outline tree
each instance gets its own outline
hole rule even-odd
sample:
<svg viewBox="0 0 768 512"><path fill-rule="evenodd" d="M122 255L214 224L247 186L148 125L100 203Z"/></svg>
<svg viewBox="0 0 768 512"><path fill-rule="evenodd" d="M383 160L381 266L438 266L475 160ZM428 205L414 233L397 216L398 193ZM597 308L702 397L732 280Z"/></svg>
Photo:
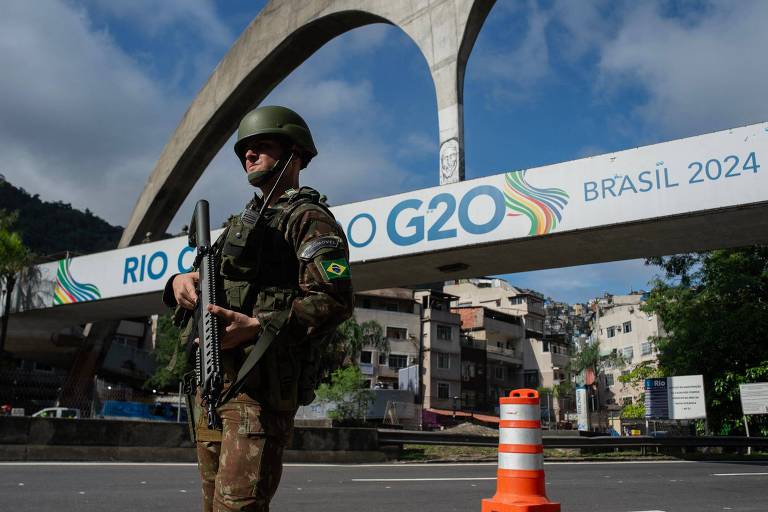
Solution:
<svg viewBox="0 0 768 512"><path fill-rule="evenodd" d="M599 405L599 388L597 384L600 376L607 368L624 366L626 362L622 355L615 351L605 354L601 354L600 341L596 340L586 345L572 357L568 367L568 371L573 374L579 374L584 373L588 370L592 371L596 380L592 385L593 391L597 397L597 402Z"/></svg>
<svg viewBox="0 0 768 512"><path fill-rule="evenodd" d="M622 383L634 387L639 386L648 378L664 377L663 372L657 365L656 361L644 361L636 365L626 374L619 376L618 380ZM622 418L629 418L633 419L645 417L645 392L639 394L638 400L634 403L624 405L620 414Z"/></svg>
<svg viewBox="0 0 768 512"><path fill-rule="evenodd" d="M374 395L372 391L363 388L363 376L356 362L363 348L369 347L385 353L389 352L389 343L383 332L383 328L375 321L366 321L359 325L354 315L338 326L329 345L325 357L329 358L328 368L335 368L317 390L317 398L323 401L336 403L336 409L328 414L333 420L363 420L368 406Z"/></svg>
<svg viewBox="0 0 768 512"><path fill-rule="evenodd" d="M20 235L11 229L18 217L17 213L8 214L5 210L0 210L0 278L4 285L5 301L3 311L2 323L0 327L0 358L4 357L4 353L11 302L11 296L16 283L17 274L32 263L33 258L31 253L23 243Z"/></svg>
<svg viewBox="0 0 768 512"><path fill-rule="evenodd" d="M168 313L158 316L155 348L153 356L158 365L154 374L144 385L148 388L167 388L178 385L184 374L190 370L186 355L186 347L179 344L179 329L172 323L172 314ZM169 364L175 355L174 365Z"/></svg>
<svg viewBox="0 0 768 512"><path fill-rule="evenodd" d="M665 279L657 279L643 310L658 315L666 331L655 340L659 353L659 366L665 376L701 374L705 384L709 424L713 431L724 434L742 433L741 412L737 391L737 382L754 382L768 362L768 246L752 246L746 247L647 259L647 264L659 265L666 273Z"/></svg>
<svg viewBox="0 0 768 512"><path fill-rule="evenodd" d="M369 404L373 398L373 392L369 389L363 389L362 384L363 377L359 368L355 366L346 366L333 372L330 383L322 383L316 393L318 399L335 404L335 409L329 412L329 418L339 421L348 420L364 420Z"/></svg>

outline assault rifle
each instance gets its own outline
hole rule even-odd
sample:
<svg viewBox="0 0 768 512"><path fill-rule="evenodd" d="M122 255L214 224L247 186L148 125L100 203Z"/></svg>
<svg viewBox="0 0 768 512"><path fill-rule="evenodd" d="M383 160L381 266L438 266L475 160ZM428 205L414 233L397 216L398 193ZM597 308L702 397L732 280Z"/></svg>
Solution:
<svg viewBox="0 0 768 512"><path fill-rule="evenodd" d="M211 246L210 232L209 205L206 200L199 200L196 205L189 230L188 245L196 248L196 257L193 266L198 269L200 293L198 295L197 310L195 315L196 327L199 339L199 345L196 355L195 377L201 394L202 405L207 414L208 429L218 429L221 424L215 409L218 404L223 385L223 377L220 361L220 327L218 318L207 309L209 304L217 305L216 267L215 256Z"/></svg>

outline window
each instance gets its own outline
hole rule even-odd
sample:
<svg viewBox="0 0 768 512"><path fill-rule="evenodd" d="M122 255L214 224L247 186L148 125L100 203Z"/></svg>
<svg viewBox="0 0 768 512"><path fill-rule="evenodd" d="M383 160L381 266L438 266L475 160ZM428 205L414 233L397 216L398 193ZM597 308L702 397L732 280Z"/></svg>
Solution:
<svg viewBox="0 0 768 512"><path fill-rule="evenodd" d="M510 303L513 304L524 304L527 302L526 301L525 297L519 296L512 296L514 297L510 297Z"/></svg>
<svg viewBox="0 0 768 512"><path fill-rule="evenodd" d="M610 338L615 336L616 334L616 326L612 326L607 328L607 337Z"/></svg>
<svg viewBox="0 0 768 512"><path fill-rule="evenodd" d="M381 352L379 354L379 365L386 365L388 362L388 357L387 353Z"/></svg>
<svg viewBox="0 0 768 512"><path fill-rule="evenodd" d="M494 375L496 379L503 379L503 372L504 368L500 366L499 367L495 367L494 371Z"/></svg>
<svg viewBox="0 0 768 512"><path fill-rule="evenodd" d="M646 355L650 355L653 351L651 342L646 342L641 344L641 355L646 356Z"/></svg>
<svg viewBox="0 0 768 512"><path fill-rule="evenodd" d="M631 346L627 346L629 347L624 347L622 350L622 355L624 359L628 362L631 362L633 358L633 347Z"/></svg>
<svg viewBox="0 0 768 512"><path fill-rule="evenodd" d="M437 325L437 339L442 340L451 341L451 327L446 325Z"/></svg>
<svg viewBox="0 0 768 512"><path fill-rule="evenodd" d="M632 328L631 321L628 321L623 323L623 331L624 333L628 333L632 331Z"/></svg>
<svg viewBox="0 0 768 512"><path fill-rule="evenodd" d="M539 375L537 370L526 370L524 373L524 386L527 388L535 388L539 386Z"/></svg>
<svg viewBox="0 0 768 512"><path fill-rule="evenodd" d="M364 298L362 302L362 308L367 309L371 309L371 300L367 298Z"/></svg>
<svg viewBox="0 0 768 512"><path fill-rule="evenodd" d="M388 360L388 364L389 368L394 369L399 369L407 367L407 356L399 354L390 354Z"/></svg>
<svg viewBox="0 0 768 512"><path fill-rule="evenodd" d="M438 390L438 399L449 399L450 397L450 387L448 383L444 383L440 382L437 386Z"/></svg>
<svg viewBox="0 0 768 512"><path fill-rule="evenodd" d="M386 337L392 339L402 340L406 339L407 335L407 328L391 327L386 327Z"/></svg>
<svg viewBox="0 0 768 512"><path fill-rule="evenodd" d="M450 369L450 354L438 352L437 355L437 365L438 369Z"/></svg>
<svg viewBox="0 0 768 512"><path fill-rule="evenodd" d="M614 384L614 378L613 374L606 374L605 376L606 382L606 386L613 386Z"/></svg>
<svg viewBox="0 0 768 512"><path fill-rule="evenodd" d="M507 366L507 378L508 380L512 380L514 377L514 373L515 369L513 367L509 366L508 368Z"/></svg>
<svg viewBox="0 0 768 512"><path fill-rule="evenodd" d="M386 306L386 310L392 312L396 312L398 311L398 307L397 303L387 303Z"/></svg>
<svg viewBox="0 0 768 512"><path fill-rule="evenodd" d="M549 341L545 340L543 340L542 343L542 351L545 352L549 352L550 350L550 346Z"/></svg>
<svg viewBox="0 0 768 512"><path fill-rule="evenodd" d="M360 358L360 362L363 364L371 364L372 360L372 352L370 351L363 350L361 353Z"/></svg>
<svg viewBox="0 0 768 512"><path fill-rule="evenodd" d="M466 361L462 361L462 380L467 381L475 377L476 373L476 366L474 362Z"/></svg>

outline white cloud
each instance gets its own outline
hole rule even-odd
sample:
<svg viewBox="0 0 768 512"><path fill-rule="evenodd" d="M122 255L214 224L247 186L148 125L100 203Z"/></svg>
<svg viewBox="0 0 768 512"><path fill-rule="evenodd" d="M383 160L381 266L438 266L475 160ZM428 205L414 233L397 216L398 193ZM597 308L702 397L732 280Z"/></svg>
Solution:
<svg viewBox="0 0 768 512"><path fill-rule="evenodd" d="M85 12L58 1L41 0L37 2L5 2L0 23L0 69L5 70L0 85L0 166L9 181L49 200L62 200L82 209L86 207L114 223L125 223L133 204L115 198L137 197L172 125L173 119L181 112L180 103L162 93L159 88L105 33L94 31Z"/></svg>
<svg viewBox="0 0 768 512"><path fill-rule="evenodd" d="M615 38L601 48L602 56L599 68L606 82L615 86L643 87L649 98L636 111L649 128L660 130L664 135L676 137L721 129L765 120L768 116L768 107L763 99L768 73L764 57L768 50L764 22L768 17L768 3L761 1L745 1L736 3L716 3L696 17L676 18L664 17L657 5L641 3L625 16Z"/></svg>
<svg viewBox="0 0 768 512"><path fill-rule="evenodd" d="M503 8L498 12L498 17L495 21L502 24L514 17L525 17L526 31L519 44L513 47L507 46L504 41L497 41L476 51L470 60L472 71L481 81L491 84L492 94L496 99L504 101L526 99L530 93L530 87L543 79L551 72L548 41L546 32L550 19L549 11L542 10L536 2L529 1L527 7ZM496 9L491 15L495 16Z"/></svg>
<svg viewBox="0 0 768 512"><path fill-rule="evenodd" d="M169 30L181 28L189 28L200 38L213 44L220 45L229 45L234 39L234 35L218 16L213 2L208 0L82 0L87 5L104 12L111 17L124 19L140 30L152 37L166 37Z"/></svg>

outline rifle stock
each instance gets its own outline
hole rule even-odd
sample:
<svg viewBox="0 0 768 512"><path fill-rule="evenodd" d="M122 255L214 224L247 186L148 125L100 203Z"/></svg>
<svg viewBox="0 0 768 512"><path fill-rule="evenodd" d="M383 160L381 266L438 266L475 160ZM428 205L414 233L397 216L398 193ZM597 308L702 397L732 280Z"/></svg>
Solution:
<svg viewBox="0 0 768 512"><path fill-rule="evenodd" d="M208 304L217 305L217 281L215 256L211 246L209 211L209 206L207 200L199 200L196 205L190 226L188 238L188 246L196 248L196 257L194 266L198 268L200 293L198 294L197 313L195 317L200 344L196 356L196 378L201 394L202 404L207 414L208 427L212 429L220 428L220 419L216 412L223 385L223 378L220 361L220 325L217 317L208 311Z"/></svg>

